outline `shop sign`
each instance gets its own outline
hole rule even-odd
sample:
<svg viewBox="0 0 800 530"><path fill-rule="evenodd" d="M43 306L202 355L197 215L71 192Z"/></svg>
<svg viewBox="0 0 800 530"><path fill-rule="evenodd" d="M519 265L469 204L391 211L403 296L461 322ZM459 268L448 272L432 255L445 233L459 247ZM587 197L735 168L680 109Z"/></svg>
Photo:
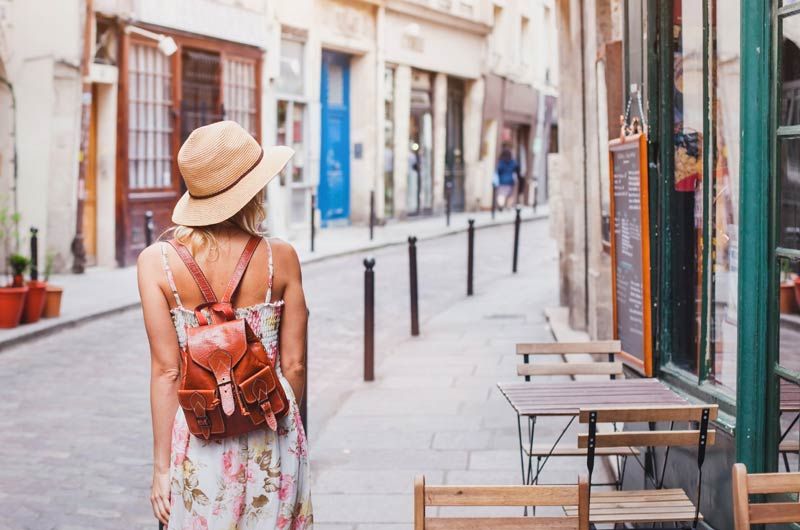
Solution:
<svg viewBox="0 0 800 530"><path fill-rule="evenodd" d="M649 199L647 173L647 142L645 134L641 133L610 141L609 157L611 181L610 190L612 278L614 337L621 342L623 360L643 375L652 376L652 341L649 230Z"/></svg>

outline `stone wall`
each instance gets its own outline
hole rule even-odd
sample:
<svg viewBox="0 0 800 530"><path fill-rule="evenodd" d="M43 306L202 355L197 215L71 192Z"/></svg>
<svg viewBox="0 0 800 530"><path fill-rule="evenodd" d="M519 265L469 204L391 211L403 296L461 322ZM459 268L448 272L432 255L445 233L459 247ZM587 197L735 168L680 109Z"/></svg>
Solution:
<svg viewBox="0 0 800 530"><path fill-rule="evenodd" d="M559 243L561 305L569 308L570 325L574 328L587 331L593 339L609 338L612 334L611 279L611 259L602 242L601 193L608 189L600 181L608 175L601 169L608 165L608 119L605 114L608 102L598 98L620 98L620 94L607 94L604 75L598 65L605 43L622 37L622 13L619 0L559 0L556 7L557 26L559 33L559 153L557 174L551 177L559 181L551 187L551 212L555 226L553 232Z"/></svg>

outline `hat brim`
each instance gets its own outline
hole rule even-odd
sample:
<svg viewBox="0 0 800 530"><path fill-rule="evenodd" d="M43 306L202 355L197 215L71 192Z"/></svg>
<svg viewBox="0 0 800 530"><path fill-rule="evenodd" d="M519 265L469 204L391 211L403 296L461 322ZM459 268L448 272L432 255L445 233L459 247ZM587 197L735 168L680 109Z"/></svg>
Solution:
<svg viewBox="0 0 800 530"><path fill-rule="evenodd" d="M244 177L232 187L224 192L208 198L194 198L187 192L183 195L174 208L172 216L172 222L179 225L188 226L205 226L220 223L232 217L239 211L283 169L294 154L294 150L286 146L274 146L265 149L261 162L256 166Z"/></svg>

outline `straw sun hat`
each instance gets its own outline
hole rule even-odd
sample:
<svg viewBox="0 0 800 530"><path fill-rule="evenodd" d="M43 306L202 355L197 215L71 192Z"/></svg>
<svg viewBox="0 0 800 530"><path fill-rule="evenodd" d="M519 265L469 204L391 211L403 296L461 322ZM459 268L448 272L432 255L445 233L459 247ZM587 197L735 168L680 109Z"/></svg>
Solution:
<svg viewBox="0 0 800 530"><path fill-rule="evenodd" d="M284 146L273 146L265 149L246 131L234 121L222 121L195 129L184 143L178 154L178 165L188 190L178 202L173 211L172 219L173 223L186 226L202 226L214 224L227 220L241 209L280 172L294 154L291 148Z"/></svg>

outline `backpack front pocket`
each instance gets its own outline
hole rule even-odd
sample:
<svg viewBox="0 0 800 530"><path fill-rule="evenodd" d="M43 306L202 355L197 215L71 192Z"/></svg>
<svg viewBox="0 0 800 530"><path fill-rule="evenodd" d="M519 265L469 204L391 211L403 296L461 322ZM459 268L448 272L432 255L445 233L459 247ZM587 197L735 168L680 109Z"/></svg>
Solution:
<svg viewBox="0 0 800 530"><path fill-rule="evenodd" d="M178 390L178 400L183 411L190 431L193 435L207 439L213 434L223 433L225 428L220 407L220 401L216 394L216 390Z"/></svg>
<svg viewBox="0 0 800 530"><path fill-rule="evenodd" d="M277 417L281 417L288 409L288 402L284 392L278 381L274 368L269 365L247 379L239 385L250 417L254 424L258 425L266 421L271 430L277 430Z"/></svg>

